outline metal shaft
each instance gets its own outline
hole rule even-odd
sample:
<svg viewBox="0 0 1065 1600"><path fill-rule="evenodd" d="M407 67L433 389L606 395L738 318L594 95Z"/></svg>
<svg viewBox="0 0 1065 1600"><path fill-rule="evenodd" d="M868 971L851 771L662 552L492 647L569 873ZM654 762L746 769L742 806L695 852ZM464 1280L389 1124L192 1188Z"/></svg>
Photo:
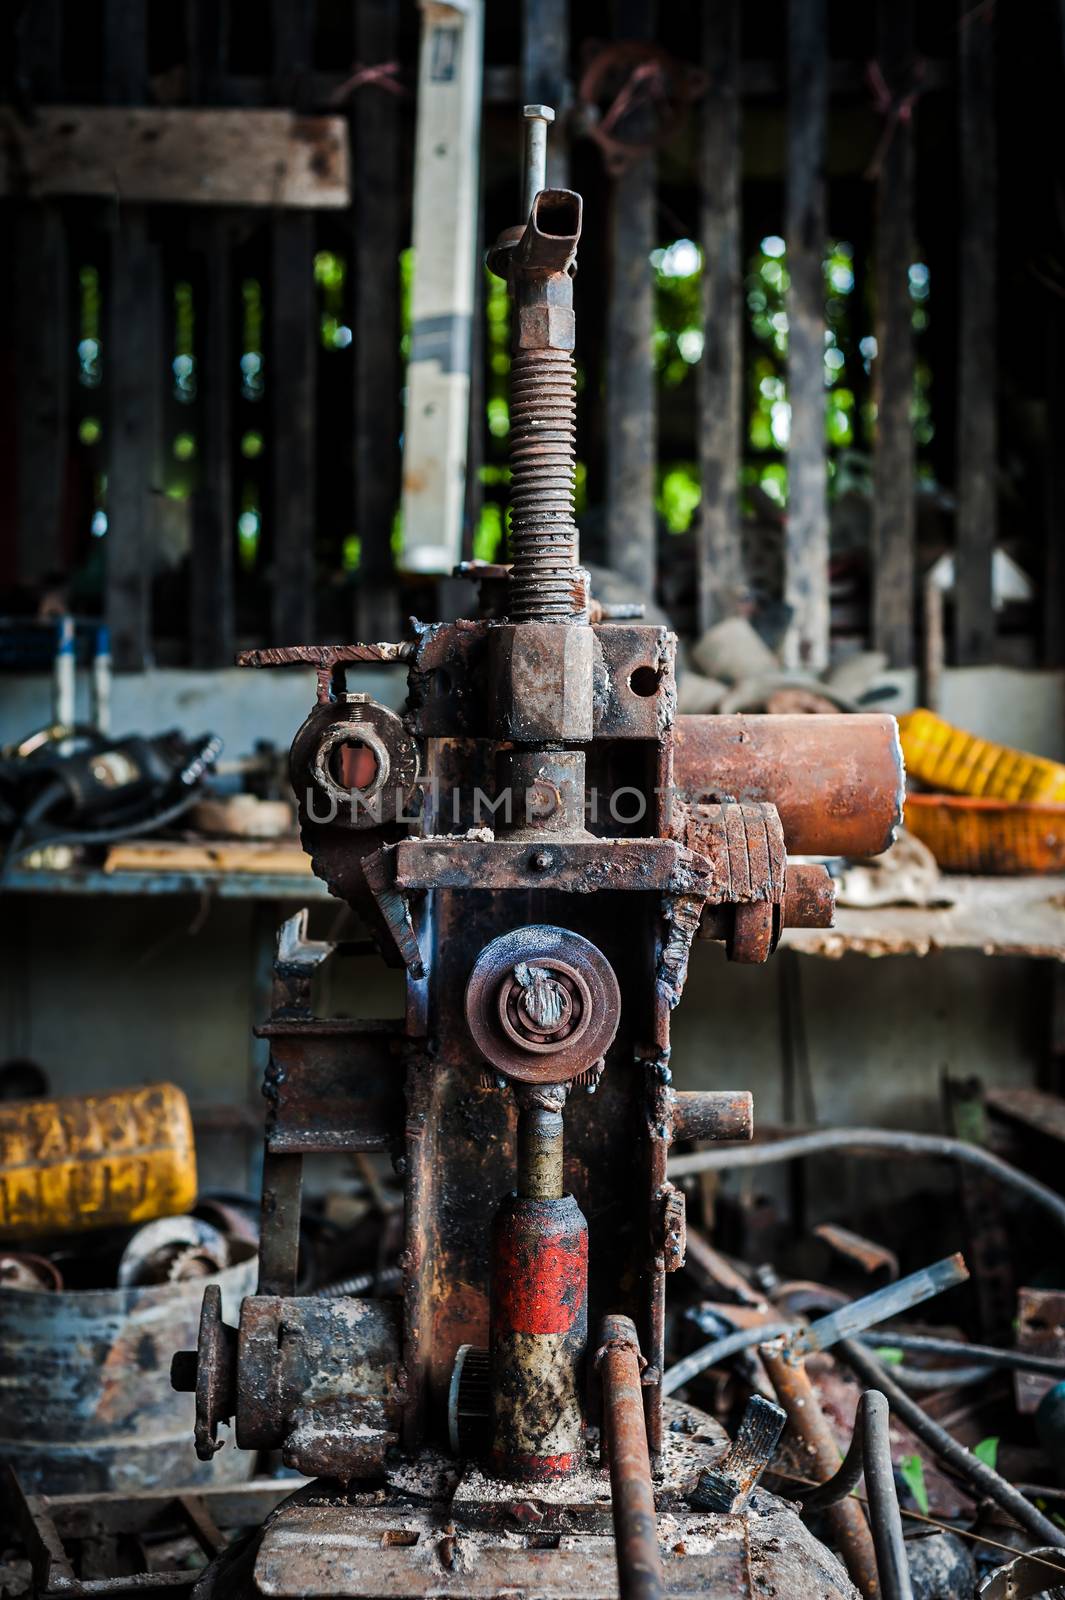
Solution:
<svg viewBox="0 0 1065 1600"><path fill-rule="evenodd" d="M521 1198L543 1200L560 1199L564 1191L563 1164L563 1120L561 1112L534 1106L520 1110L518 1125L518 1193Z"/></svg>
<svg viewBox="0 0 1065 1600"><path fill-rule="evenodd" d="M665 1579L659 1550L640 1373L638 1339L630 1318L614 1315L603 1319L599 1360L603 1386L603 1417L608 1451L620 1600L665 1600Z"/></svg>

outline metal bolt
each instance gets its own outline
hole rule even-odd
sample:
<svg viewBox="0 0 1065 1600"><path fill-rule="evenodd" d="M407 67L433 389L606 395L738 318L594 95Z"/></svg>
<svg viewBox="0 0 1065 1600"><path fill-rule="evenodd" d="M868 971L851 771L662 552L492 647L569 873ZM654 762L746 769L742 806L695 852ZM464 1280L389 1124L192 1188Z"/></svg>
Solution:
<svg viewBox="0 0 1065 1600"><path fill-rule="evenodd" d="M537 871L545 871L552 865L552 858L550 853L544 850L538 850L532 856L530 862L530 867Z"/></svg>
<svg viewBox="0 0 1065 1600"><path fill-rule="evenodd" d="M528 219L534 198L546 185L547 128L555 119L554 109L550 106L535 104L523 106L525 123L524 176L523 203L524 217Z"/></svg>

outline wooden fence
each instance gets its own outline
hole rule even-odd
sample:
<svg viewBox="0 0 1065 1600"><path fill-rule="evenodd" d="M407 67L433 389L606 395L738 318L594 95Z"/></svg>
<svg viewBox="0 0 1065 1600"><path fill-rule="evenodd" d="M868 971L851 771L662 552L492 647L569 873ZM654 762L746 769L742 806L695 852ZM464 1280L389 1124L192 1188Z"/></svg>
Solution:
<svg viewBox="0 0 1065 1600"><path fill-rule="evenodd" d="M876 645L899 667L916 657L921 573L940 551L954 551L953 660L1061 662L1063 469L1054 441L1062 417L1063 265L1054 114L1063 75L1059 9L1049 0L1009 9L987 0L885 0L849 8L824 0L586 3L529 0L486 10L480 237L518 221L519 106L534 100L559 107L549 175L585 194L585 230L577 285L584 552L660 598L688 631L754 603L778 608L786 660L819 669L833 635ZM6 103L4 189L14 245L3 272L8 473L3 586L17 612L59 582L74 609L107 616L117 665L226 665L239 644L390 634L405 611L448 607L455 595L396 572L419 12L397 0L190 0L165 8L139 0L28 0L14 13ZM505 331L497 291L478 281L464 552L490 553L506 495ZM992 602L992 552L1003 545L1032 577L1039 598L1003 630Z"/></svg>

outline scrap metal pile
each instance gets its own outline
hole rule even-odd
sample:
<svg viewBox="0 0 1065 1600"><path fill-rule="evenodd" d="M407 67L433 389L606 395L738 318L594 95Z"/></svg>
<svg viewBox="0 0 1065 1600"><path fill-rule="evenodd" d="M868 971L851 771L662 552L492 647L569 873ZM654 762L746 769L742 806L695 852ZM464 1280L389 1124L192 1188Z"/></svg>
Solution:
<svg viewBox="0 0 1065 1600"><path fill-rule="evenodd" d="M229 1320L216 1282L204 1293L197 1348L174 1356L174 1388L195 1394L197 1454L206 1462L230 1439L308 1480L195 1578L195 1598L539 1595L559 1600L676 1595L829 1597L973 1594L977 1573L958 1526L994 1561L989 1595L1020 1595L1065 1569L1065 1533L1048 1508L955 1438L923 1396L1009 1368L1057 1382L1061 1355L1009 1352L883 1328L970 1276L957 1254L900 1277L891 1253L836 1228L826 1241L846 1261L890 1279L870 1294L787 1276L746 1246L731 1260L685 1221L689 1197L728 1229L729 1198L703 1179L714 1169L802 1156L834 1135L752 1145L752 1100L743 1090L675 1091L669 1032L695 938L720 941L732 962L764 963L787 926L827 925L834 900L826 869L791 856L873 856L889 845L902 810L902 769L891 716L678 716L670 631L610 616L589 597L573 516L575 393L572 282L581 227L581 197L543 186L547 108L529 107L524 223L502 234L488 257L513 299L512 566L483 573L481 618L417 628L413 643L286 647L250 653L247 666L314 665L319 696L292 746L292 781L314 870L371 931L382 958L405 975L404 1015L378 1022L316 1012L316 986L346 950L308 937L305 913L282 928L271 1017L258 1288ZM390 1159L404 1208L398 1279L308 1294L299 1275L304 1159L321 1154ZM919 1139L908 1154L964 1156L981 1182L1003 1182L1062 1226L1065 1201L979 1147ZM409 696L401 716L347 685L361 663L406 662ZM920 1484L938 1539L905 1539L896 1477L902 1425L913 1438L906 1484ZM836 1142L883 1148L893 1136L859 1129Z"/></svg>

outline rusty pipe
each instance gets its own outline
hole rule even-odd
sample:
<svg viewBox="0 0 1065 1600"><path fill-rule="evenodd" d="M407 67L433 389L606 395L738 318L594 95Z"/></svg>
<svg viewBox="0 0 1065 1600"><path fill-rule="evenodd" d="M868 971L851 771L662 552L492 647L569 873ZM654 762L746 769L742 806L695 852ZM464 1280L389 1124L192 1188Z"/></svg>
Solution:
<svg viewBox="0 0 1065 1600"><path fill-rule="evenodd" d="M809 1475L822 1484L834 1477L840 1467L841 1453L834 1433L823 1412L802 1360L790 1355L782 1342L760 1346L759 1353L780 1402L787 1411L789 1422L802 1443ZM851 1577L867 1600L880 1594L874 1545L865 1515L859 1503L848 1496L826 1512Z"/></svg>
<svg viewBox="0 0 1065 1600"><path fill-rule="evenodd" d="M684 1091L675 1093L673 1104L673 1139L749 1141L753 1136L753 1095L747 1091Z"/></svg>
<svg viewBox="0 0 1065 1600"><path fill-rule="evenodd" d="M895 717L884 712L852 715L680 715L675 722L674 781L679 793L694 800L765 801L777 806L788 852L798 854L872 856L888 848L902 819L904 770Z"/></svg>
<svg viewBox="0 0 1065 1600"><path fill-rule="evenodd" d="M659 1550L640 1374L643 1363L633 1321L622 1315L607 1315L601 1324L601 1347L595 1359L602 1375L604 1427L609 1460L620 1600L665 1600L665 1579Z"/></svg>

